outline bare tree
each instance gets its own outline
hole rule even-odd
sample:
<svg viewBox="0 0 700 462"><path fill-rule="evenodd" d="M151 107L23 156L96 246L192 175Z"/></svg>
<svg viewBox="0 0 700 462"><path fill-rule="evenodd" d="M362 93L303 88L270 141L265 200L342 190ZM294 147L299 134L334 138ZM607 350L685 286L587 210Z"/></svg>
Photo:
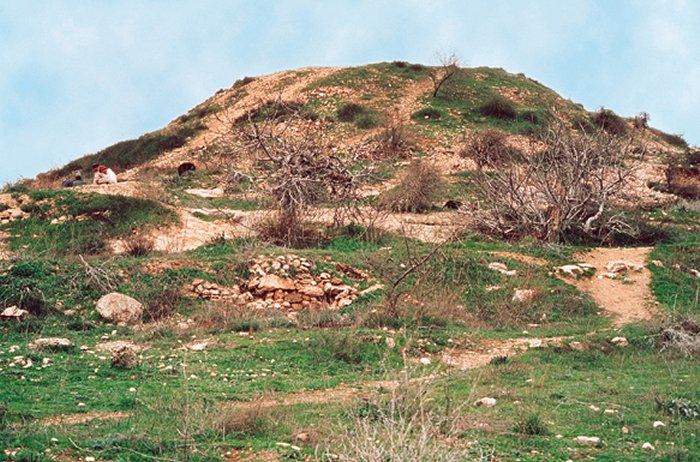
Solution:
<svg viewBox="0 0 700 462"><path fill-rule="evenodd" d="M333 203L334 223L339 224L347 220L352 214L358 198L358 189L367 173L359 167L355 154L351 153L342 156L334 152L332 144L324 139L321 121L304 113L300 106L277 100L261 104L267 110L263 113L258 108L232 121L220 121L224 128L213 148L212 159L220 159L218 167L224 172L227 189L235 189L239 183L244 182L270 196L276 212L275 226L291 239L298 233L309 211L320 203Z"/></svg>
<svg viewBox="0 0 700 462"><path fill-rule="evenodd" d="M532 234L542 241L558 243L573 235L601 236L608 232L630 229L618 215L610 213L611 204L622 191L634 171L633 163L644 155L644 148L635 138L633 133L623 137L610 135L601 130L591 134L579 133L558 124L543 135L540 141L544 147L509 164L503 164L501 156L481 156L479 152L467 146L462 153L471 157L479 156L475 181L481 192L481 202L475 217L479 225L486 230L506 238L515 238Z"/></svg>
<svg viewBox="0 0 700 462"><path fill-rule="evenodd" d="M459 59L453 51L446 54L438 53L438 59L439 65L431 69L429 76L433 84L434 90L432 96L436 97L442 86L458 72L459 68Z"/></svg>

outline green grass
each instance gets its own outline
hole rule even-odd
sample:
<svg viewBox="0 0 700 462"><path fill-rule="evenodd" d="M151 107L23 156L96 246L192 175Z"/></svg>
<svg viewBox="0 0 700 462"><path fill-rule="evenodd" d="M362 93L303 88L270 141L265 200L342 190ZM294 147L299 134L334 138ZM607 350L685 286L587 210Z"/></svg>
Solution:
<svg viewBox="0 0 700 462"><path fill-rule="evenodd" d="M32 214L31 218L0 225L0 229L5 230L9 235L7 241L10 248L24 255L55 257L70 254L98 254L105 250L107 239L122 236L128 236L134 228L142 230L152 226L168 224L177 221L174 212L151 200L117 196L94 194L87 195L70 191L32 191L28 193L32 202L22 204L22 209ZM62 217L65 221L53 223L51 222Z"/></svg>

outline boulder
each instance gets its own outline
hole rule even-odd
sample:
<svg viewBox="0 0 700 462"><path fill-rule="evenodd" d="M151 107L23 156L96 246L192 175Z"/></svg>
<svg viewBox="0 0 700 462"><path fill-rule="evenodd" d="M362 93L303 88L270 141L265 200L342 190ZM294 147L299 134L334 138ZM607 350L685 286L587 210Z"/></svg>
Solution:
<svg viewBox="0 0 700 462"><path fill-rule="evenodd" d="M143 313L144 307L142 303L135 299L126 295L118 293L110 293L100 298L96 305L97 310L103 319L111 322L124 323L129 323L139 321Z"/></svg>
<svg viewBox="0 0 700 462"><path fill-rule="evenodd" d="M71 341L66 338L62 338L53 337L49 338L40 338L34 341L31 345L37 349L42 350L62 350L69 349L73 345Z"/></svg>
<svg viewBox="0 0 700 462"><path fill-rule="evenodd" d="M302 288L299 292L305 295L312 297L323 297L325 293L323 289L321 287L317 286L307 286Z"/></svg>

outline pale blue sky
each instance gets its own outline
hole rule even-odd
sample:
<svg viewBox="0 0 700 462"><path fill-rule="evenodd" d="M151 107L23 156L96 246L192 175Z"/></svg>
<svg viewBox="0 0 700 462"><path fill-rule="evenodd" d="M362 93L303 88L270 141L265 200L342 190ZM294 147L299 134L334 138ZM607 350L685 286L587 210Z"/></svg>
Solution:
<svg viewBox="0 0 700 462"><path fill-rule="evenodd" d="M124 139L133 138L160 127L239 78L307 66L352 65L398 60L432 64L438 51L454 50L466 66L498 66L515 73L522 72L592 110L604 105L627 117L644 110L651 114L651 124L666 131L684 134L689 143L700 144L700 127L696 122L700 107L700 2L693 0L507 0L394 0L317 0L241 1L229 0L50 0L0 0L0 184L34 175Z"/></svg>

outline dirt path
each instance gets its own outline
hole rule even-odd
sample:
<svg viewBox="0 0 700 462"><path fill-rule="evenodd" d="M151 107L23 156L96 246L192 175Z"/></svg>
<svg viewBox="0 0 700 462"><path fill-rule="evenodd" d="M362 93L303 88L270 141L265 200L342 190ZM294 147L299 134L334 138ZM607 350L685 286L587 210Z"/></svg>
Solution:
<svg viewBox="0 0 700 462"><path fill-rule="evenodd" d="M578 289L590 295L596 302L600 306L611 314L615 316L614 325L618 327L628 323L652 319L659 313L654 307L654 298L650 290L651 274L646 265L652 247L639 247L637 248L598 248L588 253L579 255L580 261L595 266L597 273L590 279L580 279L572 282ZM615 261L623 261L641 267L640 271L630 271L623 277L613 279L605 276L607 264Z"/></svg>

